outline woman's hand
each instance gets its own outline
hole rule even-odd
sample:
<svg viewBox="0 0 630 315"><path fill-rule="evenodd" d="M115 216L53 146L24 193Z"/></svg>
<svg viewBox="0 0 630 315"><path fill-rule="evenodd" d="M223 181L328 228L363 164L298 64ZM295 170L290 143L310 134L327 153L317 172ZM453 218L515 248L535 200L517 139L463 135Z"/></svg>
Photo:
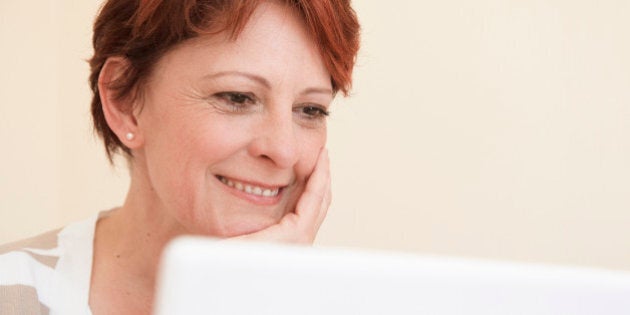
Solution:
<svg viewBox="0 0 630 315"><path fill-rule="evenodd" d="M266 241L283 242L305 244L312 244L321 225L327 213L331 200L331 181L329 167L328 149L322 148L313 172L309 178L304 191L297 202L295 210L286 214L278 223L260 231L250 234L239 236L232 239L238 240L249 240Z"/></svg>

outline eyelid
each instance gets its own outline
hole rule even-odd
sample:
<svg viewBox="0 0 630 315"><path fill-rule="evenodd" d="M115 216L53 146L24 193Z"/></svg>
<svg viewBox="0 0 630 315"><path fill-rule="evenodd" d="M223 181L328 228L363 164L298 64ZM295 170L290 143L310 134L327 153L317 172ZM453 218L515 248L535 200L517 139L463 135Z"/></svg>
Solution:
<svg viewBox="0 0 630 315"><path fill-rule="evenodd" d="M258 100L258 99L254 93L250 92L229 91L228 91L224 91L216 93L215 92L214 96L223 97L228 97L238 95L242 95L248 97L250 101L255 102L259 101Z"/></svg>
<svg viewBox="0 0 630 315"><path fill-rule="evenodd" d="M238 114L249 113L256 110L259 104L258 99L254 93L250 92L244 92L224 90L224 91L214 93L209 98L209 99L215 108L223 112L233 114Z"/></svg>
<svg viewBox="0 0 630 315"><path fill-rule="evenodd" d="M301 107L309 107L316 108L322 111L323 113L330 114L328 107L317 103L305 103L300 106Z"/></svg>
<svg viewBox="0 0 630 315"><path fill-rule="evenodd" d="M298 106L294 107L294 111L300 115L304 115L305 118L309 120L324 120L331 114L326 107L322 105L313 103L305 103ZM307 109L316 110L316 113L310 114L304 111Z"/></svg>
<svg viewBox="0 0 630 315"><path fill-rule="evenodd" d="M322 106L314 105L316 106L309 105L304 107L311 107L316 109L322 114L320 115L326 116L326 117L330 115L330 111L326 108Z"/></svg>

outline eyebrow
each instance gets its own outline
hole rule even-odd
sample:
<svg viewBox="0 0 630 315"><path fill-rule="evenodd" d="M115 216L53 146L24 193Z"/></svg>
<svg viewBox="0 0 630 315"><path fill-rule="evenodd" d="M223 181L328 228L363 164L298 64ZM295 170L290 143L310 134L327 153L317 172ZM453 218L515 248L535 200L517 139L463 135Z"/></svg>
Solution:
<svg viewBox="0 0 630 315"><path fill-rule="evenodd" d="M214 79L227 76L237 76L244 77L250 80L258 83L268 89L271 89L271 85L268 80L261 76L254 74L246 72L238 71L222 71L204 76L205 79ZM299 93L300 95L315 94L320 94L333 95L332 89L323 87L310 87L305 89Z"/></svg>
<svg viewBox="0 0 630 315"><path fill-rule="evenodd" d="M314 94L318 94L333 95L333 93L332 89L328 88L308 88L304 90L299 94L301 95Z"/></svg>

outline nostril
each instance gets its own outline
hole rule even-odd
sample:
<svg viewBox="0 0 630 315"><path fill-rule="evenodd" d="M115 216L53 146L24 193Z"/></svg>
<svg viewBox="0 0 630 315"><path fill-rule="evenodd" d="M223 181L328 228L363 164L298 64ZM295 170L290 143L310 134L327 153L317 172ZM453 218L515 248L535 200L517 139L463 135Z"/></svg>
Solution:
<svg viewBox="0 0 630 315"><path fill-rule="evenodd" d="M248 146L248 154L259 161L265 161L281 168L289 168L294 166L298 158L297 144L292 134L286 137L286 133L281 132L282 130L277 131L270 128L271 131L257 137L250 142Z"/></svg>

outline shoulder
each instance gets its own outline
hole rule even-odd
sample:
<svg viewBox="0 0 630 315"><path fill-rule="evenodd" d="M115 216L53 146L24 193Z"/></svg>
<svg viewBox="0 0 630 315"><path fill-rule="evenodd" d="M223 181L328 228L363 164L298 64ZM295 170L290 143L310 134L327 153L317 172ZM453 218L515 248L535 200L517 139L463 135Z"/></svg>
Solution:
<svg viewBox="0 0 630 315"><path fill-rule="evenodd" d="M54 269L59 258L58 243L58 236L62 229L56 229L31 238L7 244L0 246L0 265L8 268L0 268L0 281L7 278L6 273L16 269L29 269L43 267L43 268Z"/></svg>
<svg viewBox="0 0 630 315"><path fill-rule="evenodd" d="M51 283L56 265L59 259L58 242L58 235L61 229L57 229L34 237L0 246L0 314L48 314L48 308L42 301L40 294Z"/></svg>
<svg viewBox="0 0 630 315"><path fill-rule="evenodd" d="M98 217L108 213L104 211L85 220L72 223L63 228L44 233L35 237L0 246L0 314L46 314L50 313L69 314L90 314L88 304L93 252L94 233Z"/></svg>
<svg viewBox="0 0 630 315"><path fill-rule="evenodd" d="M57 229L39 235L34 237L13 242L2 245L0 245L0 256L9 252L16 251L31 249L49 249L57 247L57 243L58 235L61 229Z"/></svg>
<svg viewBox="0 0 630 315"><path fill-rule="evenodd" d="M0 313L8 315L19 314L49 314L49 308L40 301L38 296L37 291L34 287L23 285L0 286Z"/></svg>

